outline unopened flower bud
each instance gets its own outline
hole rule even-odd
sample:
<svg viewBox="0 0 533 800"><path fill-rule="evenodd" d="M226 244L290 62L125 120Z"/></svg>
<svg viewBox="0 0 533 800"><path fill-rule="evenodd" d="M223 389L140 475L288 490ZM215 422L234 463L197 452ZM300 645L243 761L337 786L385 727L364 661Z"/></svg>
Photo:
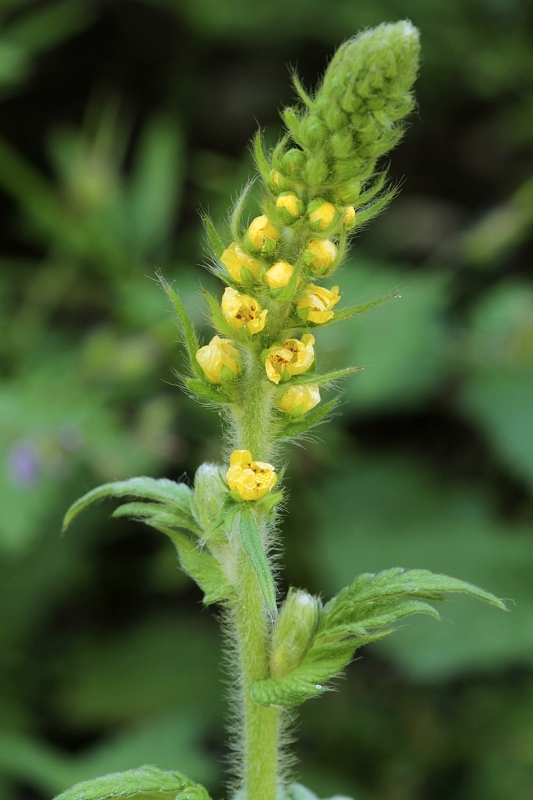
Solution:
<svg viewBox="0 0 533 800"><path fill-rule="evenodd" d="M267 249L267 245L269 240L274 243L279 239L280 233L277 227L270 222L267 216L261 215L253 220L247 231L247 237L252 247L257 251Z"/></svg>
<svg viewBox="0 0 533 800"><path fill-rule="evenodd" d="M317 275L323 274L329 270L334 263L337 256L337 249L334 243L327 239L323 240L319 239L310 239L306 245L306 249L314 254L314 258L308 263Z"/></svg>
<svg viewBox="0 0 533 800"><path fill-rule="evenodd" d="M251 501L260 499L276 485L277 477L274 468L271 464L265 462L253 461L251 452L247 450L234 450L230 457L230 465L226 477L230 490L234 491L243 501Z"/></svg>
<svg viewBox="0 0 533 800"><path fill-rule="evenodd" d="M239 372L241 367L241 363L239 351L235 348L230 340L224 339L217 335L212 338L209 344L200 348L196 353L196 358L209 381L213 383L221 383L234 378Z"/></svg>
<svg viewBox="0 0 533 800"><path fill-rule="evenodd" d="M276 289L284 287L288 284L292 276L294 270L294 266L288 262L284 261L278 261L268 270L264 273L263 278L264 282L272 289Z"/></svg>
<svg viewBox="0 0 533 800"><path fill-rule="evenodd" d="M260 332L264 329L265 321L268 311L263 310L259 302L254 298L248 295L239 293L235 288L227 287L224 293L221 304L221 309L224 316L233 329L239 330L245 325L252 335Z"/></svg>
<svg viewBox="0 0 533 800"><path fill-rule="evenodd" d="M337 211L334 205L330 202L321 199L317 199L310 202L307 208L309 223L312 230L321 231L331 226L337 215Z"/></svg>
<svg viewBox="0 0 533 800"><path fill-rule="evenodd" d="M355 208L352 206L347 206L344 215L343 220L343 224L347 227L352 227L355 222L356 216Z"/></svg>
<svg viewBox="0 0 533 800"><path fill-rule="evenodd" d="M290 387L282 397L279 403L279 408L287 413L291 416L296 417L303 415L319 404L321 399L318 385L295 385Z"/></svg>
<svg viewBox="0 0 533 800"><path fill-rule="evenodd" d="M207 463L203 463L196 472L194 482L194 493L192 503L193 512L197 521L204 530L209 530L219 517L227 494L227 489L223 479L223 473L218 465Z"/></svg>
<svg viewBox="0 0 533 800"><path fill-rule="evenodd" d="M294 192L286 192L277 196L275 203L276 207L279 211L284 223L290 224L300 217L304 210L304 204Z"/></svg>
<svg viewBox="0 0 533 800"><path fill-rule="evenodd" d="M254 278L258 278L261 271L265 265L259 260L248 255L237 243L233 242L229 246L222 254L220 260L227 269L231 277L237 282L243 282L243 276L242 269L243 267L248 270Z"/></svg>
<svg viewBox="0 0 533 800"><path fill-rule="evenodd" d="M305 156L302 150L295 148L290 148L283 156L281 160L281 166L285 174L290 175L296 174L303 167L305 160Z"/></svg>
<svg viewBox="0 0 533 800"><path fill-rule="evenodd" d="M306 288L303 296L298 300L297 307L299 315L304 319L318 324L326 322L333 318L334 315L333 308L340 299L339 291L339 287L335 286L330 290L310 283Z"/></svg>
<svg viewBox="0 0 533 800"><path fill-rule="evenodd" d="M311 645L313 641L318 622L320 606L320 600L304 591L291 588L281 608L277 622L273 632L270 665L272 678L280 678L286 675L296 668Z"/></svg>
<svg viewBox="0 0 533 800"><path fill-rule="evenodd" d="M361 182L357 179L352 181L348 181L337 188L336 193L339 200L344 203L353 204L357 201L361 192Z"/></svg>

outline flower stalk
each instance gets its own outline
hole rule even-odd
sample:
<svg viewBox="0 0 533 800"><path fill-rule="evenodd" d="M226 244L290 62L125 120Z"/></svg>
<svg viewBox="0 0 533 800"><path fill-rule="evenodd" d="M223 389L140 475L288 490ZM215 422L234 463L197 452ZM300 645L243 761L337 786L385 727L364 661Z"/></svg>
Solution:
<svg viewBox="0 0 533 800"><path fill-rule="evenodd" d="M229 633L236 737L234 742L233 785L240 800L291 800L283 733L286 710L322 693L349 662L357 648L391 632L391 623L411 613L438 614L424 599L442 599L449 590L466 593L502 608L504 604L492 595L464 582L419 570L392 570L376 575L362 575L326 604L304 591L291 589L282 605L278 603L272 556L282 498L282 444L320 423L336 407L338 397L322 403L321 390L358 370L355 366L321 374L317 366L314 341L322 326L334 324L374 308L394 295L339 310L339 286L322 286L342 262L354 234L392 199L383 172L376 172L377 161L399 141L403 132L401 121L415 104L411 89L418 68L418 31L406 21L369 30L339 47L315 96L309 96L294 78L301 105L283 110L287 132L271 153L265 153L259 134L253 142L257 167L262 183L261 214L249 223L243 220L250 187L246 188L232 211L229 242L207 217L205 223L214 263L213 270L226 286L220 300L205 293L216 335L202 347L178 295L161 276L162 284L175 309L189 358L192 375L183 382L193 396L218 408L226 417L224 465L203 464L197 472L194 491L184 484L142 478L100 487L76 502L66 516L65 525L85 506L101 497L135 498L137 502L126 502L114 514L133 516L172 538L183 568L204 591L204 604L222 603ZM172 785L189 787L164 796L178 800L206 796L177 773ZM94 800L131 795L87 793Z"/></svg>

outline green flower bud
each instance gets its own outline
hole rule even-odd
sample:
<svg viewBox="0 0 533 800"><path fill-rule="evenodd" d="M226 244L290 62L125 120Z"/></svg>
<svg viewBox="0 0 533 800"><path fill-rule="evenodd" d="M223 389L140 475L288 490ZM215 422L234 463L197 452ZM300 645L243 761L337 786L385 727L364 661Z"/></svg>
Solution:
<svg viewBox="0 0 533 800"><path fill-rule="evenodd" d="M203 463L196 472L194 483L194 493L191 506L196 520L203 530L209 530L220 516L223 504L227 494L227 487L223 478L223 472L217 464Z"/></svg>
<svg viewBox="0 0 533 800"><path fill-rule="evenodd" d="M317 626L320 607L320 600L304 591L291 588L282 607L273 633L270 663L272 678L282 677L296 668L312 643Z"/></svg>
<svg viewBox="0 0 533 800"><path fill-rule="evenodd" d="M281 159L281 168L286 175L297 175L303 166L305 161L305 155L303 151L297 148L292 148L286 152Z"/></svg>
<svg viewBox="0 0 533 800"><path fill-rule="evenodd" d="M303 171L303 176L309 185L314 186L319 186L327 180L329 170L324 153L320 152L316 155L313 155L308 158Z"/></svg>

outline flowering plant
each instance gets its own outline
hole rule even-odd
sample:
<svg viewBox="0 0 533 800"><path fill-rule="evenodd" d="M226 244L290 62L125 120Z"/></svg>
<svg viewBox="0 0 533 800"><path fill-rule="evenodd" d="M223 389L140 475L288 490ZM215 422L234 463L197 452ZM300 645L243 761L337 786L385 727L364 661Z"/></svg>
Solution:
<svg viewBox="0 0 533 800"><path fill-rule="evenodd" d="M220 603L232 646L235 716L232 796L244 800L297 800L314 795L289 779L285 732L293 716L287 710L323 693L362 645L390 634L394 621L417 612L439 616L428 600L442 600L447 592L462 592L502 608L504 604L491 594L462 581L421 570L392 569L375 575L362 574L327 603L301 589L291 588L283 602L279 596L272 561L284 497L281 446L321 422L337 404L338 397L322 404L321 393L358 368L348 367L325 373L317 371L314 346L320 328L356 316L392 298L392 294L357 306L342 308L339 286L323 286L342 262L353 234L386 206L394 192L387 187L385 171L376 172L377 161L399 141L403 132L402 121L415 104L411 88L416 75L419 49L418 32L406 21L366 31L340 47L329 66L320 87L312 98L294 77L301 106L282 111L287 131L271 153L266 153L259 133L254 142L256 164L263 186L262 213L247 225L242 222L251 186L247 186L230 215L231 241L224 241L209 218L204 219L213 258L212 270L226 287L220 301L206 293L216 335L202 347L177 292L160 276L160 281L175 310L189 359L190 373L182 382L191 395L223 412L226 420L225 439L227 464L203 464L196 473L193 487L164 479L136 478L99 487L78 500L66 514L65 527L89 503L111 496L125 501L113 514L132 517L167 535L175 545L182 568L203 589L205 605ZM86 782L60 795L58 800L101 800L124 797L140 800L199 800L208 796L205 789L177 773L147 767Z"/></svg>

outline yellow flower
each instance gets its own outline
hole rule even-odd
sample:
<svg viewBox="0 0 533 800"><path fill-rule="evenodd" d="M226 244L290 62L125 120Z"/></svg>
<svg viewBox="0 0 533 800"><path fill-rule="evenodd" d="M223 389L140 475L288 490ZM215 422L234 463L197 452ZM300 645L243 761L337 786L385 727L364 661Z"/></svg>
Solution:
<svg viewBox="0 0 533 800"><path fill-rule="evenodd" d="M309 334L305 334L301 340L293 339L288 339L281 345L274 345L270 347L265 363L265 367L268 378L277 385L282 377L290 377L303 373L311 366L314 360L314 349L313 347L315 340L313 336Z"/></svg>
<svg viewBox="0 0 533 800"><path fill-rule="evenodd" d="M338 286L334 286L331 290L311 284L308 284L303 295L297 304L297 309L308 309L306 319L315 323L323 323L333 318L334 315L333 308L340 299Z"/></svg>
<svg viewBox="0 0 533 800"><path fill-rule="evenodd" d="M264 265L262 262L248 255L237 243L233 242L223 252L220 260L226 267L231 277L238 282L242 282L241 272L242 267L246 267L252 274L255 278L259 277L260 272Z"/></svg>
<svg viewBox="0 0 533 800"><path fill-rule="evenodd" d="M328 239L323 240L317 239L312 239L307 242L306 249L315 254L315 257L311 260L310 265L315 272L320 273L327 271L333 264L337 255L337 249L334 243Z"/></svg>
<svg viewBox="0 0 533 800"><path fill-rule="evenodd" d="M285 212L286 222L289 223L299 218L303 212L304 207L302 202L295 193L287 192L278 196L275 202L277 208Z"/></svg>
<svg viewBox="0 0 533 800"><path fill-rule="evenodd" d="M289 282L295 267L287 261L278 261L268 270L264 273L263 278L264 282L272 289L277 289L286 286Z"/></svg>
<svg viewBox="0 0 533 800"><path fill-rule="evenodd" d="M324 201L317 205L315 200L308 206L308 216L311 227L315 230L324 230L331 225L337 213L335 206L330 202Z"/></svg>
<svg viewBox="0 0 533 800"><path fill-rule="evenodd" d="M279 408L293 416L300 416L306 413L320 403L320 394L318 385L295 385L290 387L282 397L279 403Z"/></svg>
<svg viewBox="0 0 533 800"><path fill-rule="evenodd" d="M354 206L347 206L344 215L343 220L343 224L347 226L351 226L355 222L356 214Z"/></svg>
<svg viewBox="0 0 533 800"><path fill-rule="evenodd" d="M247 450L234 450L230 457L230 464L226 477L230 490L235 490L242 500L251 501L260 499L276 485L277 477L274 468L271 464L259 461L253 462L251 452Z"/></svg>
<svg viewBox="0 0 533 800"><path fill-rule="evenodd" d="M224 316L233 329L238 330L246 325L250 333L254 334L262 331L265 325L265 320L268 310L263 310L259 302L252 297L240 293L233 288L227 287L222 298L221 307Z"/></svg>
<svg viewBox="0 0 533 800"><path fill-rule="evenodd" d="M196 358L209 381L213 383L220 383L237 375L241 367L240 356L238 351L229 340L220 337L216 335L212 339L209 344L200 348L196 353Z"/></svg>
<svg viewBox="0 0 533 800"><path fill-rule="evenodd" d="M267 216L262 215L255 218L250 225L247 231L248 238L253 248L257 250L262 250L269 239L275 242L279 239L280 233L278 229L269 221Z"/></svg>

